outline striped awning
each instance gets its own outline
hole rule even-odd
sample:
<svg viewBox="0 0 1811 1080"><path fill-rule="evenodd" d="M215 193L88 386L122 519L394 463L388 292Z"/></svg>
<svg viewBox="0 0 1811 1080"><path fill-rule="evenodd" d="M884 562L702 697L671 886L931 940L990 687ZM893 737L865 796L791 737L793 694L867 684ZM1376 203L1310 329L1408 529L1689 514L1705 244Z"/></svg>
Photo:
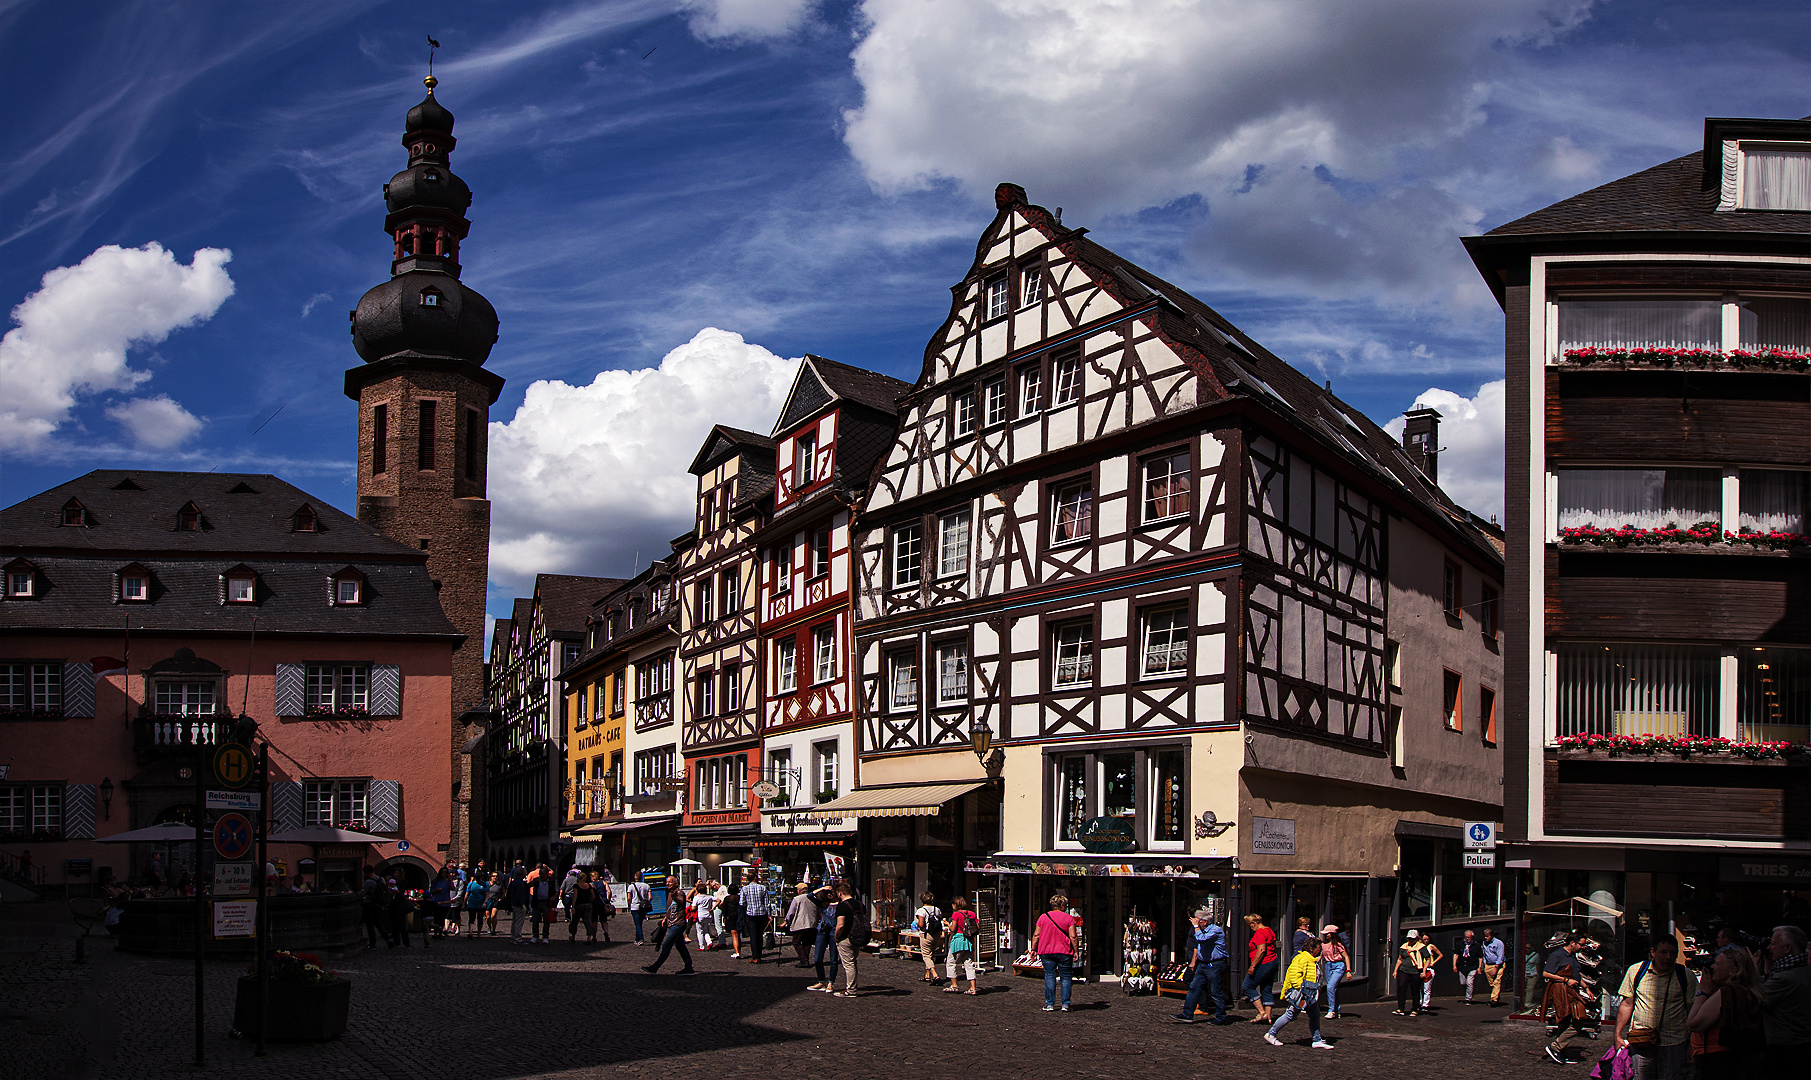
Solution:
<svg viewBox="0 0 1811 1080"><path fill-rule="evenodd" d="M827 837L818 836L808 837L775 837L752 840L752 846L758 848L769 848L803 846L839 847L844 846L853 840L853 833Z"/></svg>
<svg viewBox="0 0 1811 1080"><path fill-rule="evenodd" d="M809 809L817 817L845 816L854 817L892 817L935 816L945 803L985 786L985 781L935 784L908 787L863 789L831 801L817 804Z"/></svg>

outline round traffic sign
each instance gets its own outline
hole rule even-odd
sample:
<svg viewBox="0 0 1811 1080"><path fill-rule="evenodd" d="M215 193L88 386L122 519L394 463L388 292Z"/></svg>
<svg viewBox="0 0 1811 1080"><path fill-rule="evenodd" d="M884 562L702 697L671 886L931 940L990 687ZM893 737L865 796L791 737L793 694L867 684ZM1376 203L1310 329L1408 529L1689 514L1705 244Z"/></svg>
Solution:
<svg viewBox="0 0 1811 1080"><path fill-rule="evenodd" d="M217 854L220 858L231 861L242 859L250 853L253 843L253 830L250 821L241 813L229 812L221 815L214 825L213 834L213 843Z"/></svg>
<svg viewBox="0 0 1811 1080"><path fill-rule="evenodd" d="M251 782L253 774L253 758L248 748L242 744L229 742L221 745L216 751L213 758L213 769L217 783L232 790L244 788Z"/></svg>
<svg viewBox="0 0 1811 1080"><path fill-rule="evenodd" d="M1483 823L1472 823L1469 830L1471 840L1481 843L1490 840L1492 831L1490 825Z"/></svg>
<svg viewBox="0 0 1811 1080"><path fill-rule="evenodd" d="M407 852L410 848L410 842L406 840L397 840L397 850Z"/></svg>

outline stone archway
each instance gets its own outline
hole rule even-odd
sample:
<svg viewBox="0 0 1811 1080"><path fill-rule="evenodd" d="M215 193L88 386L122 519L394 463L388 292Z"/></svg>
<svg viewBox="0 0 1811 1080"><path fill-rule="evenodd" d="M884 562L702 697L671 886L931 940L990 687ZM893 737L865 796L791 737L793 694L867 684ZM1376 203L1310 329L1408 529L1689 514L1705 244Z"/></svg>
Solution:
<svg viewBox="0 0 1811 1080"><path fill-rule="evenodd" d="M432 865L417 857L409 855L398 855L385 859L378 867L379 872L385 876L395 878L399 888L405 891L417 889L425 889L432 883L436 870Z"/></svg>

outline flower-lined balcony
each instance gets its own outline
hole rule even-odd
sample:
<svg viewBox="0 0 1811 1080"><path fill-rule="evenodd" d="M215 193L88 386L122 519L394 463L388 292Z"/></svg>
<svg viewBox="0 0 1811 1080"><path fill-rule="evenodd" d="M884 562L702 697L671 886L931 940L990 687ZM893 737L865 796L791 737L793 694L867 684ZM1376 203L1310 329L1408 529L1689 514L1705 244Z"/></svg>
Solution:
<svg viewBox="0 0 1811 1080"><path fill-rule="evenodd" d="M1804 742L1786 741L1753 741L1693 735L1668 735L1646 734L1624 735L1585 734L1559 737L1552 749L1566 755L1597 755L1612 758L1663 759L1669 757L1681 760L1694 759L1705 762L1726 763L1741 761L1779 761L1791 757L1796 764L1811 764L1811 747Z"/></svg>
<svg viewBox="0 0 1811 1080"><path fill-rule="evenodd" d="M1576 548L1649 549L1755 553L1785 552L1811 543L1811 530L1806 517L1811 501L1811 473L1784 469L1733 469L1671 466L1641 467L1560 466L1555 469L1557 488L1557 538L1562 545ZM1727 510L1735 509L1734 530L1724 527Z"/></svg>
<svg viewBox="0 0 1811 1080"><path fill-rule="evenodd" d="M1811 371L1811 352L1777 348L1737 349L1586 346L1566 349L1560 354L1568 364L1584 367L1619 369L1668 369L1803 372Z"/></svg>
<svg viewBox="0 0 1811 1080"><path fill-rule="evenodd" d="M1573 546L1625 549L1634 548L1668 548L1688 545L1703 549L1713 549L1723 553L1782 552L1811 544L1811 535L1780 530L1732 532L1722 530L1718 522L1700 522L1685 528L1670 525L1648 529L1625 525L1611 530L1588 525L1560 529L1560 543Z"/></svg>

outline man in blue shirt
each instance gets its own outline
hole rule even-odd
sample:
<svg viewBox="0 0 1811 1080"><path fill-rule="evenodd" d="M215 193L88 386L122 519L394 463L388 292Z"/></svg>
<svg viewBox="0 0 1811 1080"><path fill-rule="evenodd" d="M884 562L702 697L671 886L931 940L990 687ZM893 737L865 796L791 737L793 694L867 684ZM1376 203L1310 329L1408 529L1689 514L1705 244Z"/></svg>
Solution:
<svg viewBox="0 0 1811 1080"><path fill-rule="evenodd" d="M752 948L752 958L748 961L753 964L761 963L764 939L769 915L768 891L758 880L754 871L748 871L738 897L742 915L742 936L745 942L744 948Z"/></svg>
<svg viewBox="0 0 1811 1080"><path fill-rule="evenodd" d="M1211 995L1214 1013L1211 1023L1221 1025L1229 1023L1227 1016L1228 1000L1225 983L1229 957L1225 929L1213 922L1208 909L1197 910L1192 919L1193 948L1189 963L1191 978L1188 993L1184 1000L1181 1013L1173 1018L1180 1023L1195 1023L1196 1010L1205 993Z"/></svg>
<svg viewBox="0 0 1811 1080"><path fill-rule="evenodd" d="M1491 994L1490 1003L1493 1008L1500 1004L1501 983L1506 954L1504 944L1501 940L1496 938L1492 929L1487 927L1482 930L1481 952L1484 975L1490 987Z"/></svg>

